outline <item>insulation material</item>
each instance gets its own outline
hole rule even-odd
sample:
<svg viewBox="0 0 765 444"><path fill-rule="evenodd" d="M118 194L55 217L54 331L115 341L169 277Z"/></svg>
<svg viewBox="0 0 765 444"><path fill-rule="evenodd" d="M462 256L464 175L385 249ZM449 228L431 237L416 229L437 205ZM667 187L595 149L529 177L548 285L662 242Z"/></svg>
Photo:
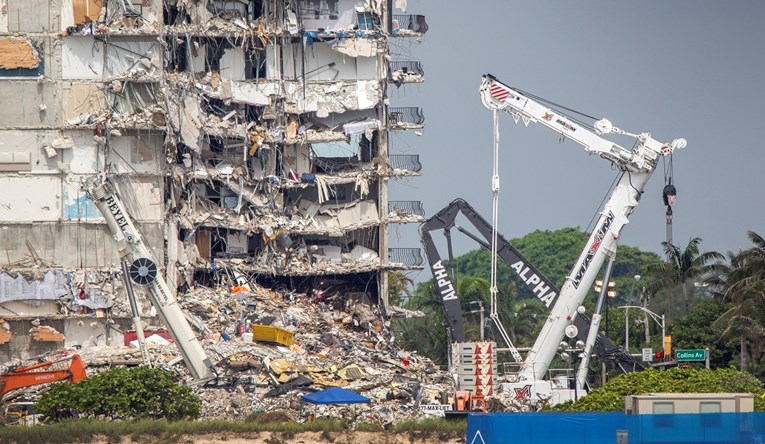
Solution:
<svg viewBox="0 0 765 444"><path fill-rule="evenodd" d="M0 176L0 203L0 219L9 222L34 221L58 221L61 216L61 181L59 177L41 176L24 177Z"/></svg>
<svg viewBox="0 0 765 444"><path fill-rule="evenodd" d="M28 40L10 37L2 37L0 40L0 69L34 69L38 68L41 62L40 55Z"/></svg>
<svg viewBox="0 0 765 444"><path fill-rule="evenodd" d="M56 300L68 293L65 275L61 270L52 270L46 272L41 279L33 280L28 280L25 276L20 273L13 275L4 272L0 272L0 303L12 301L39 300Z"/></svg>
<svg viewBox="0 0 765 444"><path fill-rule="evenodd" d="M156 37L150 38L146 38L146 40L122 39L111 37L110 42L106 49L105 75L115 77L125 75L137 75L146 74L150 75L162 68L159 59L161 51L158 43Z"/></svg>
<svg viewBox="0 0 765 444"><path fill-rule="evenodd" d="M105 47L103 42L95 40L94 36L82 36L75 35L62 38L62 79L67 80L100 80L103 76Z"/></svg>
<svg viewBox="0 0 765 444"><path fill-rule="evenodd" d="M240 81L245 79L245 61L244 52L242 48L228 48L224 50L223 55L220 60L220 74L222 78Z"/></svg>
<svg viewBox="0 0 765 444"><path fill-rule="evenodd" d="M62 85L63 93L64 120L67 121L73 119L85 114L92 114L103 108L105 103L104 91L99 89L97 84L75 84L71 83Z"/></svg>
<svg viewBox="0 0 765 444"><path fill-rule="evenodd" d="M81 188L79 178L75 177L65 179L62 186L63 194L63 220L91 221L99 221L103 220L103 216L93 202L87 196Z"/></svg>

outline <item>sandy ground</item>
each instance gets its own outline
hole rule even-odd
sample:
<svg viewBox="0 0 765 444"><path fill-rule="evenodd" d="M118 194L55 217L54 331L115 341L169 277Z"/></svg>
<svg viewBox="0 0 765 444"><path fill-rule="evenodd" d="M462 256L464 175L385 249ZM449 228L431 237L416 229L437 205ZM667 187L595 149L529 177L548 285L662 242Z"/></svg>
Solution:
<svg viewBox="0 0 765 444"><path fill-rule="evenodd" d="M330 433L311 432L297 434L290 438L280 434L274 434L263 432L257 435L242 437L211 436L207 437L191 437L193 444L217 444L221 443L232 444L353 444L361 443L366 444L438 444L447 443L452 444L465 443L465 438L453 439L444 439L437 436L423 437L405 434L393 434L362 432Z"/></svg>
<svg viewBox="0 0 765 444"><path fill-rule="evenodd" d="M362 432L327 433L315 432L309 432L301 433L290 436L278 433L261 432L249 434L214 434L182 437L177 442L187 444L328 444L444 444L465 444L465 438L447 438L434 435L425 437L415 434L397 434ZM135 444L130 438L125 437L120 444ZM109 440L96 440L91 444L108 444Z"/></svg>

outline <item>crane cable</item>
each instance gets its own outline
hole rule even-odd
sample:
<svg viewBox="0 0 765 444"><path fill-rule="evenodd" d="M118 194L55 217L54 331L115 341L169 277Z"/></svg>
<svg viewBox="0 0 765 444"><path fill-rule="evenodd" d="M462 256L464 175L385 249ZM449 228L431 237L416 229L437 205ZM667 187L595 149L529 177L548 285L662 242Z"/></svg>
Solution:
<svg viewBox="0 0 765 444"><path fill-rule="evenodd" d="M676 201L676 189L673 183L673 154L669 153L669 160L667 163L666 156L663 160L664 164L664 181L665 185L662 192L663 201L666 208L666 241L668 245L672 245L673 239L672 226L673 212L672 207Z"/></svg>
<svg viewBox="0 0 765 444"><path fill-rule="evenodd" d="M499 109L493 109L493 131L494 135L493 152L492 193L492 228L491 251L490 292L491 297L490 304L490 315L504 341L506 342L515 361L519 363L524 361L514 345L499 318L497 310L497 246L498 236L497 227L498 223L499 191L500 187L499 178Z"/></svg>

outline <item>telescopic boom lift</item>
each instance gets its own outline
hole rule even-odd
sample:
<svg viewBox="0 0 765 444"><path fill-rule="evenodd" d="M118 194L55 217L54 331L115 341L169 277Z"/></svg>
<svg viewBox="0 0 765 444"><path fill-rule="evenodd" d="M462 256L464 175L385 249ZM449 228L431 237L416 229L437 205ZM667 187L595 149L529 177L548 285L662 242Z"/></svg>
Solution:
<svg viewBox="0 0 765 444"><path fill-rule="evenodd" d="M212 377L212 364L188 323L173 293L166 282L154 256L145 243L112 183L102 174L90 181L83 183L83 188L90 199L102 213L118 244L120 257L129 264L128 272L133 282L148 287L151 302L156 309L160 317L169 330L179 350L190 373L197 380L206 380Z"/></svg>

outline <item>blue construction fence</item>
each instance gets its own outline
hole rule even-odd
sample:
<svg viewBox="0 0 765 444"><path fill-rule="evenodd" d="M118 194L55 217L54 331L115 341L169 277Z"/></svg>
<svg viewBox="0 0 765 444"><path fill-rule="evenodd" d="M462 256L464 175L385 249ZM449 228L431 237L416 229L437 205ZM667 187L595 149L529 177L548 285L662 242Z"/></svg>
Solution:
<svg viewBox="0 0 765 444"><path fill-rule="evenodd" d="M468 414L466 444L541 444L550 443L581 444L596 444L607 443L616 444L713 443L717 444L726 443L765 444L765 412L745 413L663 414L585 413L565 413L538 412L524 413Z"/></svg>

